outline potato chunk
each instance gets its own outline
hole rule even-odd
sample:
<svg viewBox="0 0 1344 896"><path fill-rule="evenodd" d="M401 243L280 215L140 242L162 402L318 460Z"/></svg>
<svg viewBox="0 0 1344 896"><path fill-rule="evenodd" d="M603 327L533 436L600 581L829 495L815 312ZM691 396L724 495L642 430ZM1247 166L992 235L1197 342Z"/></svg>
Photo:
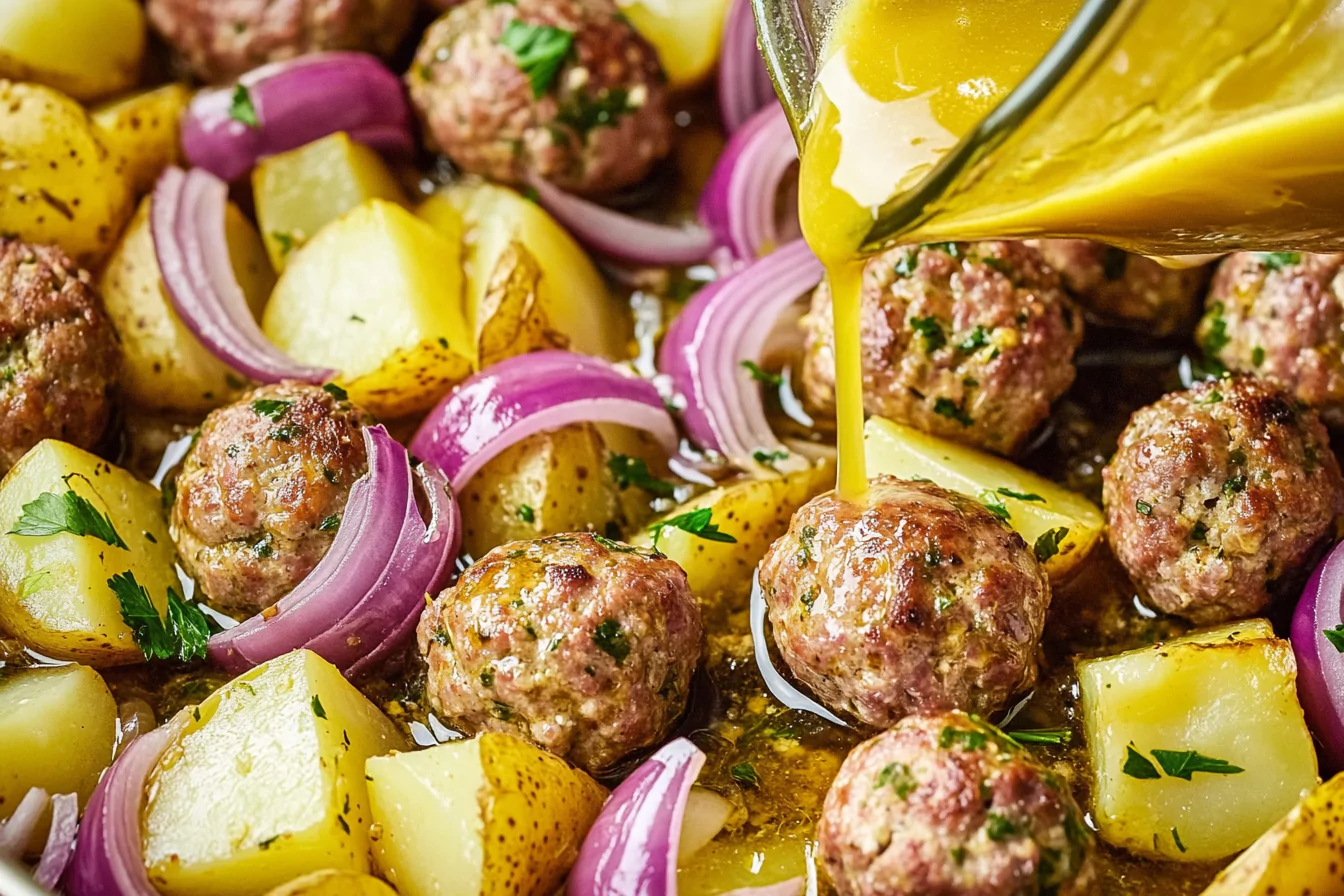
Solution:
<svg viewBox="0 0 1344 896"><path fill-rule="evenodd" d="M246 381L201 344L179 319L162 281L149 224L150 197L144 199L97 281L123 349L122 390L141 409L198 415L228 402ZM255 315L260 313L276 280L256 229L231 202L226 209L226 235L236 276Z"/></svg>
<svg viewBox="0 0 1344 896"><path fill-rule="evenodd" d="M310 651L296 650L243 674L203 701L178 743L167 751L152 774L144 820L146 866L156 887L169 896L246 896L258 894L312 871L330 868L364 873L369 869L369 815L364 763L367 758L407 746L394 725L331 665Z"/></svg>
<svg viewBox="0 0 1344 896"><path fill-rule="evenodd" d="M102 142L121 163L135 193L147 193L167 166L180 163L181 155L179 123L191 100L191 91L183 84L170 84L165 86L136 94L94 110L91 115Z"/></svg>
<svg viewBox="0 0 1344 896"><path fill-rule="evenodd" d="M0 77L42 83L85 101L107 96L132 87L138 80L146 42L144 13L137 0L0 0Z"/></svg>
<svg viewBox="0 0 1344 896"><path fill-rule="evenodd" d="M471 740L449 743L421 751L371 759L366 766L374 820L380 832L374 843L375 862L403 896L547 896L554 892L577 857L579 846L602 806L606 792L588 776L554 756L510 735L487 733Z"/></svg>
<svg viewBox="0 0 1344 896"><path fill-rule="evenodd" d="M301 877L270 891L266 896L397 896L396 891L374 876L343 871L323 870Z"/></svg>
<svg viewBox="0 0 1344 896"><path fill-rule="evenodd" d="M360 205L326 227L290 260L264 313L263 330L275 344L301 362L340 369L340 381L354 402L380 417L393 418L429 409L450 387L468 375L475 359L474 340L462 311L462 273L459 246L399 206L376 198Z"/></svg>
<svg viewBox="0 0 1344 896"><path fill-rule="evenodd" d="M277 271L282 271L292 255L329 223L370 199L382 199L402 204L406 199L395 177L375 151L353 140L345 132L338 132L290 151L264 159L255 168L252 178L257 217L272 263Z"/></svg>
<svg viewBox="0 0 1344 896"><path fill-rule="evenodd" d="M159 490L136 479L132 474L70 444L46 439L25 454L0 484L0 548L0 625L43 655L102 667L143 661L143 656L121 614L120 602L106 582L111 576L129 571L146 590L162 616L166 610L168 588L181 588L174 570L175 552L164 521ZM61 532L49 535L11 535L26 506L44 493L63 494L69 490L88 501L98 513L107 515L126 548L116 547L94 536Z"/></svg>
<svg viewBox="0 0 1344 896"><path fill-rule="evenodd" d="M1275 637L1267 620L1248 620L1115 656L1078 663L1086 734L1094 770L1094 814L1103 838L1138 853L1176 860L1196 861L1223 858L1252 844L1318 783L1315 751L1295 691L1296 665L1290 644ZM1219 761L1241 770L1218 774Z"/></svg>
<svg viewBox="0 0 1344 896"><path fill-rule="evenodd" d="M617 4L633 28L654 46L662 63L670 88L678 90L694 88L706 79L713 70L719 57L724 23L730 0L680 0L674 3L669 0L636 0Z"/></svg>
<svg viewBox="0 0 1344 896"><path fill-rule="evenodd" d="M1002 458L925 433L912 427L874 416L865 425L865 454L869 476L886 473L907 479L925 478L943 487L979 499L1000 515L1007 514L1007 522L1045 559L1044 568L1053 581L1059 581L1084 559L1104 533L1104 520L1099 509L1087 499ZM1040 541L1044 538L1054 546L1054 553Z"/></svg>

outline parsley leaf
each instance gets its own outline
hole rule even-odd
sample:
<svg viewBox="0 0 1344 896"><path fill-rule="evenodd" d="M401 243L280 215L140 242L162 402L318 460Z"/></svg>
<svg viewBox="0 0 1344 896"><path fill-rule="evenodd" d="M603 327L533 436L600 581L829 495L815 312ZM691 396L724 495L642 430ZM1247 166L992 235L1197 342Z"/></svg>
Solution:
<svg viewBox="0 0 1344 896"><path fill-rule="evenodd" d="M1279 252L1275 253L1260 253L1260 261L1268 271L1281 271L1286 267L1300 263L1301 259L1301 253L1295 252Z"/></svg>
<svg viewBox="0 0 1344 896"><path fill-rule="evenodd" d="M348 401L348 392L342 387L335 383L327 383L322 386L323 390L332 396L336 401Z"/></svg>
<svg viewBox="0 0 1344 896"><path fill-rule="evenodd" d="M773 387L777 387L781 385L783 381L782 375L763 370L758 364L750 360L744 360L739 363L742 367L748 370L754 380L763 384Z"/></svg>
<svg viewBox="0 0 1344 896"><path fill-rule="evenodd" d="M590 96L586 91L581 91L557 111L556 122L568 125L583 137L598 127L611 127L624 115L638 108L630 103L628 90L620 88L612 88L602 91L598 97Z"/></svg>
<svg viewBox="0 0 1344 896"><path fill-rule="evenodd" d="M1054 728L1052 729L1027 729L1005 732L1006 736L1020 744L1052 744L1057 745L1070 743L1072 736L1072 731L1066 728Z"/></svg>
<svg viewBox="0 0 1344 896"><path fill-rule="evenodd" d="M903 763L891 763L881 768L874 785L875 790L888 786L892 787L900 799L905 800L917 787L909 766Z"/></svg>
<svg viewBox="0 0 1344 896"><path fill-rule="evenodd" d="M970 427L974 422L970 415L960 406L946 397L940 397L935 400L933 409L936 414L954 420L965 427Z"/></svg>
<svg viewBox="0 0 1344 896"><path fill-rule="evenodd" d="M243 84L238 84L233 92L228 112L229 117L241 123L250 128L256 128L260 126L259 118L248 89Z"/></svg>
<svg viewBox="0 0 1344 896"><path fill-rule="evenodd" d="M1174 751L1155 749L1150 752L1167 775L1188 781L1192 780L1193 773L1200 772L1211 774L1228 775L1242 773L1245 769L1232 765L1225 760L1211 758L1194 751Z"/></svg>
<svg viewBox="0 0 1344 896"><path fill-rule="evenodd" d="M654 477L649 470L645 460L621 454L613 454L608 460L607 466L621 491L633 486L642 489L658 497L673 497L676 488L673 483Z"/></svg>
<svg viewBox="0 0 1344 896"><path fill-rule="evenodd" d="M985 827L987 837L992 841L999 842L1020 832L1018 826L1005 816L991 811L987 816Z"/></svg>
<svg viewBox="0 0 1344 896"><path fill-rule="evenodd" d="M912 329L919 334L923 342L925 353L932 353L946 344L946 337L942 327L936 317L931 316L911 318L909 322Z"/></svg>
<svg viewBox="0 0 1344 896"><path fill-rule="evenodd" d="M985 489L980 492L979 499L982 504L992 515L1005 522L1010 520L1011 516L1010 512L999 495L992 491Z"/></svg>
<svg viewBox="0 0 1344 896"><path fill-rule="evenodd" d="M784 449L780 449L769 452L757 448L753 453L753 459L758 463L764 466L774 469L774 464L787 459L790 453Z"/></svg>
<svg viewBox="0 0 1344 896"><path fill-rule="evenodd" d="M918 250L908 250L907 248L893 266L894 273L901 278L908 278L914 274L918 265Z"/></svg>
<svg viewBox="0 0 1344 896"><path fill-rule="evenodd" d="M318 528L321 531L334 531L339 529L340 522L341 518L340 514L332 514L323 519Z"/></svg>
<svg viewBox="0 0 1344 896"><path fill-rule="evenodd" d="M972 352L979 348L986 346L990 343L990 333L983 325L976 325L958 345L958 348L966 352Z"/></svg>
<svg viewBox="0 0 1344 896"><path fill-rule="evenodd" d="M742 762L731 767L730 772L732 779L742 785L754 788L759 786L761 782L760 776L750 762Z"/></svg>
<svg viewBox="0 0 1344 896"><path fill-rule="evenodd" d="M1033 502L1046 503L1046 499L1038 494L1032 493L1023 493L1014 491L1005 487L1001 487L997 489L998 494L1013 498L1027 502Z"/></svg>
<svg viewBox="0 0 1344 896"><path fill-rule="evenodd" d="M1330 629L1325 629L1321 632L1335 649L1341 653L1344 653L1344 623L1342 623Z"/></svg>
<svg viewBox="0 0 1344 896"><path fill-rule="evenodd" d="M988 742L988 735L981 731L964 729L948 726L942 729L939 738L939 748L948 749L955 745L960 744L964 750L973 751L985 747Z"/></svg>
<svg viewBox="0 0 1344 896"><path fill-rule="evenodd" d="M291 233L280 231L272 231L270 235L273 240L278 244L281 257L286 257L293 250L295 241L294 237Z"/></svg>
<svg viewBox="0 0 1344 896"><path fill-rule="evenodd" d="M531 524L535 522L535 513L533 508L527 504L520 504L516 510L517 517L523 522Z"/></svg>
<svg viewBox="0 0 1344 896"><path fill-rule="evenodd" d="M272 399L258 399L251 402L250 406L254 413L274 421L278 421L287 414L293 404L292 400Z"/></svg>
<svg viewBox="0 0 1344 896"><path fill-rule="evenodd" d="M1060 545L1063 540L1069 533L1069 529L1065 527L1058 527L1049 530L1038 537L1034 545L1034 551L1038 560L1043 563L1047 561L1058 554Z"/></svg>
<svg viewBox="0 0 1344 896"><path fill-rule="evenodd" d="M654 547L658 548L658 541L663 531L669 528L678 529L708 541L727 543L736 543L737 539L732 535L720 531L718 525L711 522L713 512L711 507L705 507L656 522L647 528L652 535Z"/></svg>
<svg viewBox="0 0 1344 896"><path fill-rule="evenodd" d="M1138 779L1152 780L1159 779L1161 775L1153 763L1136 750L1131 743L1127 748L1127 756L1122 770L1125 775Z"/></svg>
<svg viewBox="0 0 1344 896"><path fill-rule="evenodd" d="M1232 338L1228 335L1226 322L1223 317L1224 305L1220 302L1215 302L1212 307L1207 318L1209 322L1209 327L1201 342L1200 347L1206 361L1206 367L1215 363L1218 355L1230 342Z"/></svg>
<svg viewBox="0 0 1344 896"><path fill-rule="evenodd" d="M159 615L149 596L147 589L139 584L131 571L115 575L107 580L107 584L119 601L122 619L131 630L135 641L147 660L175 658L183 662L204 658L209 634L209 625L202 611L195 605L183 601L172 588L168 589L168 609L166 622Z"/></svg>
<svg viewBox="0 0 1344 896"><path fill-rule="evenodd" d="M572 47L573 32L546 25L533 25L513 18L508 24L500 39L501 44L514 52L519 68L529 79L534 97L541 97L550 88Z"/></svg>
<svg viewBox="0 0 1344 896"><path fill-rule="evenodd" d="M318 695L314 695L311 702L312 710L314 714L317 718L326 719L327 715Z"/></svg>
<svg viewBox="0 0 1344 896"><path fill-rule="evenodd" d="M606 619L596 627L591 639L598 648L612 657L618 666L622 665L625 660L629 655L631 649L628 639L619 622L613 619Z"/></svg>
<svg viewBox="0 0 1344 896"><path fill-rule="evenodd" d="M1140 500L1136 500L1135 506L1138 513L1147 516L1151 515L1153 507L1151 503Z"/></svg>
<svg viewBox="0 0 1344 896"><path fill-rule="evenodd" d="M50 492L42 493L33 501L23 505L20 517L8 534L31 536L46 536L66 532L79 536L89 536L97 538L115 547L126 549L127 545L117 533L109 516L98 511L92 503L71 490L59 494Z"/></svg>

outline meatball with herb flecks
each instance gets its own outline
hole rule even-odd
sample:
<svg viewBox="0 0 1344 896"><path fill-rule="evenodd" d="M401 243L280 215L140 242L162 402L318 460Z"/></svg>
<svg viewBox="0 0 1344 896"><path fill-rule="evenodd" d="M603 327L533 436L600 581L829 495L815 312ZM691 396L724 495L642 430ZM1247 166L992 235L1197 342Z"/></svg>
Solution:
<svg viewBox="0 0 1344 896"><path fill-rule="evenodd" d="M959 712L910 716L893 728L859 745L849 754L827 794L817 836L820 855L839 896L1072 896L1090 892L1096 875L1092 858L1093 838L1063 778L1038 764L1024 748L976 717Z"/></svg>
<svg viewBox="0 0 1344 896"><path fill-rule="evenodd" d="M659 743L668 733L686 706L691 678L701 656L703 633L700 611L679 565L661 555L586 532L504 544L480 559L426 608L418 629L418 643L429 664L428 696L434 709L469 731L498 731L516 734L591 772L603 772L630 752Z"/></svg>
<svg viewBox="0 0 1344 896"><path fill-rule="evenodd" d="M76 267L72 260L56 247L32 245L10 238L0 238L0 475L9 470L28 450L46 438L60 439L86 449L97 448L113 415L115 394L121 363L121 352L116 333L88 273Z"/></svg>
<svg viewBox="0 0 1344 896"><path fill-rule="evenodd" d="M1299 586L1330 539L1334 518L1344 511L1344 479L1317 414L1273 384L1246 376L1199 383L1186 392L1173 393L1135 413L1121 436L1118 450L1103 472L1103 496L1111 547L1138 587L1157 608L1207 625L1255 615L1276 596Z"/></svg>
<svg viewBox="0 0 1344 896"><path fill-rule="evenodd" d="M532 174L567 190L588 193L614 190L639 182L670 149L672 126L661 67L654 49L625 21L611 0L518 0L515 4L470 0L442 16L426 32L406 79L412 100L424 123L427 142L465 171L510 184L521 184Z"/></svg>
<svg viewBox="0 0 1344 896"><path fill-rule="evenodd" d="M808 502L794 514L788 531L771 546L759 568L759 581L780 653L794 675L828 706L875 727L889 727L910 713L955 708L987 714L1005 706L1011 696L1035 683L1037 652L1052 591L1036 557L1020 536L977 501L927 482L901 480L884 474L871 480L865 498L852 502L830 492Z"/></svg>
<svg viewBox="0 0 1344 896"><path fill-rule="evenodd" d="M339 388L286 382L253 390L235 403L216 410L207 417L177 476L169 527L183 565L212 604L224 610L255 612L270 607L302 581L323 557L333 541L353 483L367 472L367 457L362 428L374 421L363 411L349 402Z"/></svg>
<svg viewBox="0 0 1344 896"><path fill-rule="evenodd" d="M1056 273L1035 250L1019 242L936 243L894 248L868 261L863 276L861 330L865 408L870 413L909 424L931 433L1009 456L1016 452L1074 380L1073 355L1082 338L1082 322ZM829 288L824 283L815 292L805 326L804 390L808 403L824 412L834 408L834 326Z"/></svg>
<svg viewBox="0 0 1344 896"><path fill-rule="evenodd" d="M231 80L260 65L322 51L353 50L385 55L393 51L410 26L417 0L147 0L147 13L152 26L182 56L197 76L210 83Z"/></svg>

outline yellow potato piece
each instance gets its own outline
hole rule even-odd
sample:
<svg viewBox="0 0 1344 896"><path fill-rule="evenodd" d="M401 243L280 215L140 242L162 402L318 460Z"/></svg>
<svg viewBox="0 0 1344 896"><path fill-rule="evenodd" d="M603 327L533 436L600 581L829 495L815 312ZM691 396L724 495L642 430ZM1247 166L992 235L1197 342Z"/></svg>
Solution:
<svg viewBox="0 0 1344 896"><path fill-rule="evenodd" d="M370 199L381 199L399 203L405 203L404 192L395 177L375 151L353 140L345 132L338 132L290 151L262 160L254 170L252 179L257 218L274 268L281 272L291 257L327 224Z"/></svg>
<svg viewBox="0 0 1344 896"><path fill-rule="evenodd" d="M1340 774L1313 790L1282 819L1218 875L1201 896L1337 896L1344 893L1344 822L1338 809L1344 802L1344 774Z"/></svg>
<svg viewBox="0 0 1344 896"><path fill-rule="evenodd" d="M667 78L669 87L677 91L697 87L713 72L718 60L729 0L638 0L638 2L619 2L620 9L634 29L655 47Z"/></svg>
<svg viewBox="0 0 1344 896"><path fill-rule="evenodd" d="M133 0L0 0L0 77L45 84L86 102L131 88L138 80L146 43L145 20L141 4Z"/></svg>
<svg viewBox="0 0 1344 896"><path fill-rule="evenodd" d="M191 100L191 92L182 84L171 84L136 94L101 107L90 113L100 139L122 166L136 194L148 192L166 167L179 163L182 156L180 144L180 120Z"/></svg>
<svg viewBox="0 0 1344 896"><path fill-rule="evenodd" d="M602 806L607 792L586 775L554 756L510 735L486 733L474 739L444 744L421 751L371 759L366 766L373 816L379 834L374 841L374 860L402 896L546 896L554 892L577 857L579 846Z"/></svg>
<svg viewBox="0 0 1344 896"><path fill-rule="evenodd" d="M1093 769L1094 816L1104 840L1138 853L1180 862L1221 859L1252 844L1318 783L1315 749L1295 692L1296 665L1290 644L1275 637L1267 620L1255 619L1226 625L1153 646L1078 664L1085 728ZM1189 781L1163 773L1155 779L1125 773L1130 744L1160 771L1152 750L1189 751L1242 768L1237 774L1192 773Z"/></svg>
<svg viewBox="0 0 1344 896"><path fill-rule="evenodd" d="M155 887L168 896L257 896L307 873L324 869L368 872L370 818L364 764L368 757L407 747L401 735L380 710L343 678L337 669L310 651L296 650L237 677L201 703L177 744L169 748L151 775L144 818L146 868Z"/></svg>
<svg viewBox="0 0 1344 896"><path fill-rule="evenodd" d="M1087 499L999 457L925 433L918 429L874 416L865 425L865 453L868 475L888 474L907 479L928 479L943 487L984 501L1000 501L1009 515L1008 524L1023 536L1029 545L1035 545L1048 531L1067 529L1058 546L1058 552L1044 562L1044 570L1056 583L1074 569L1104 534L1104 519L1099 509ZM1025 500L1002 493L1001 489L1021 495L1033 495L1043 500Z"/></svg>
<svg viewBox="0 0 1344 896"><path fill-rule="evenodd" d="M143 656L121 614L120 603L106 582L111 576L128 571L145 587L161 615L166 611L168 588L181 589L174 570L175 552L163 516L159 491L130 473L70 444L46 439L25 454L0 484L0 578L0 625L33 649L49 656L102 667L143 661ZM98 538L64 532L51 535L10 535L25 507L45 492L60 494L69 490L89 501L98 512L107 515L127 548L116 547Z"/></svg>
<svg viewBox="0 0 1344 896"><path fill-rule="evenodd" d="M200 414L232 400L246 380L204 347L181 321L162 282L149 225L150 198L146 196L97 280L106 308L121 341L123 353L121 389L141 409ZM255 315L260 313L276 280L256 229L231 202L226 209L226 235L236 276Z"/></svg>
<svg viewBox="0 0 1344 896"><path fill-rule="evenodd" d="M343 871L325 870L306 875L270 891L266 896L397 896L396 891L377 878L369 875Z"/></svg>
<svg viewBox="0 0 1344 896"><path fill-rule="evenodd" d="M453 385L470 374L476 347L462 310L462 275L459 246L399 206L376 198L360 205L326 227L290 260L274 291L263 318L263 331L278 347L303 363L335 367L352 400L380 417L393 418L427 410Z"/></svg>

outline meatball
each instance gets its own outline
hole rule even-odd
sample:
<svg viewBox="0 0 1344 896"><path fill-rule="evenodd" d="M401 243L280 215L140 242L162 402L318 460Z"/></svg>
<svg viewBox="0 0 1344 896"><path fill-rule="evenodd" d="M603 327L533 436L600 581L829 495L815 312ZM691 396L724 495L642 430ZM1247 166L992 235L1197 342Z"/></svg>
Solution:
<svg viewBox="0 0 1344 896"><path fill-rule="evenodd" d="M1051 403L1070 387L1076 374L1071 359L1082 338L1082 322L1055 271L1044 262L1037 251L1019 242L930 244L892 249L870 260L864 271L861 332L866 410L948 438L1007 455L1014 454L1034 428L1048 416ZM833 321L829 290L824 283L814 294L810 313L805 317L806 341L803 381L806 400L821 412L831 411L834 401Z"/></svg>
<svg viewBox="0 0 1344 896"><path fill-rule="evenodd" d="M407 77L411 98L423 120L427 143L466 171L517 185L533 174L569 191L606 192L640 181L669 150L672 126L661 69L654 49L629 26L609 0L517 0L516 4L471 0L445 14L427 30Z"/></svg>
<svg viewBox="0 0 1344 896"><path fill-rule="evenodd" d="M254 612L270 607L302 581L326 553L335 536L352 484L367 471L367 454L361 428L373 422L365 412L322 388L300 383L284 383L255 389L233 404L213 411L205 420L176 480L169 528L183 564L212 604L222 609Z"/></svg>
<svg viewBox="0 0 1344 896"><path fill-rule="evenodd" d="M416 0L146 0L149 21L170 46L176 49L199 77L209 82L230 81L256 66L321 51L354 50L386 55L394 50L410 26L416 7Z"/></svg>
<svg viewBox="0 0 1344 896"><path fill-rule="evenodd" d="M0 475L8 471L31 447L46 438L56 438L90 450L98 446L113 414L121 357L118 338L88 272L78 269L69 257L55 247L30 245L16 239L0 238L0 398Z"/></svg>
<svg viewBox="0 0 1344 896"><path fill-rule="evenodd" d="M863 503L850 502L828 492L796 511L787 532L771 546L759 568L759 580L780 652L793 674L827 705L875 727L888 727L910 713L954 708L983 713L993 712L1035 681L1037 651L1051 594L1048 580L1025 541L978 502L928 482L906 481L885 475L872 479Z"/></svg>
<svg viewBox="0 0 1344 896"><path fill-rule="evenodd" d="M1206 356L1231 370L1250 373L1275 381L1318 410L1323 420L1332 427L1344 426L1344 287L1344 254L1268 253L1238 253L1225 258L1218 268L1196 336Z"/></svg>
<svg viewBox="0 0 1344 896"><path fill-rule="evenodd" d="M1085 311L1100 322L1139 329L1154 336L1165 336L1190 330L1199 314L1201 296L1213 270L1207 265L1178 269L1168 268L1151 259L1093 241L1080 239L1048 239L1032 242L1047 262L1059 272L1067 289L1073 294Z"/></svg>
<svg viewBox="0 0 1344 896"><path fill-rule="evenodd" d="M1344 511L1344 481L1318 416L1273 384L1246 376L1196 384L1190 391L1170 394L1135 413L1121 436L1117 452L1103 472L1103 497L1111 547L1138 587L1157 608L1205 625L1254 615L1276 596L1297 586L1330 539L1334 517Z"/></svg>
<svg viewBox="0 0 1344 896"><path fill-rule="evenodd" d="M502 731L520 736L591 772L601 773L628 753L664 740L686 705L691 678L701 656L703 633L700 612L681 567L665 557L586 532L504 544L471 566L427 607L418 627L418 644L429 665L427 690L432 707L469 731Z"/></svg>
<svg viewBox="0 0 1344 896"><path fill-rule="evenodd" d="M826 797L818 830L819 853L839 896L1068 896L1089 892L1096 875L1092 856L1093 838L1062 778L1037 764L1026 751L991 726L961 712L909 716L897 726L859 745L846 758Z"/></svg>

